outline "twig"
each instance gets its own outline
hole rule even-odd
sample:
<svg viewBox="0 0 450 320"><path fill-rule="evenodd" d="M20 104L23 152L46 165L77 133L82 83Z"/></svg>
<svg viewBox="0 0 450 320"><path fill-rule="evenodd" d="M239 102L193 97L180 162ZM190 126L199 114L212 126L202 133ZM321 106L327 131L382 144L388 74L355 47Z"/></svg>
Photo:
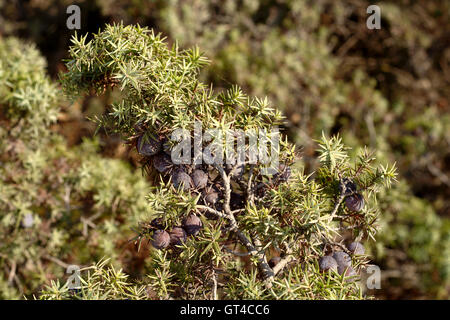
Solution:
<svg viewBox="0 0 450 320"><path fill-rule="evenodd" d="M43 258L49 260L66 269L70 266L70 265L56 258L49 255L44 255Z"/></svg>
<svg viewBox="0 0 450 320"><path fill-rule="evenodd" d="M207 206L201 205L196 205L197 209L204 210L205 210L215 215L220 218L229 218L225 214L217 210Z"/></svg>
<svg viewBox="0 0 450 320"><path fill-rule="evenodd" d="M217 300L217 283L216 274L213 268L212 280L213 284L213 288L212 292L213 298L211 299L216 300Z"/></svg>
<svg viewBox="0 0 450 320"><path fill-rule="evenodd" d="M15 261L12 262L11 270L9 269L8 268L6 263L5 262L4 268L7 273L9 273L8 282L10 284L13 282L11 281L15 281L18 289L21 295L23 295L23 286L18 276L16 271L17 269L17 265Z"/></svg>
<svg viewBox="0 0 450 320"><path fill-rule="evenodd" d="M294 260L294 256L293 256L289 254L283 258L275 265L273 269L274 275L276 275L283 270L284 267L292 261Z"/></svg>
<svg viewBox="0 0 450 320"><path fill-rule="evenodd" d="M224 210L227 215L233 220L234 220L234 216L232 215L230 206L231 192L230 179L228 175L226 173L224 169L221 165L217 165L215 166L219 172L224 183L225 193Z"/></svg>
<svg viewBox="0 0 450 320"><path fill-rule="evenodd" d="M371 147L374 148L376 147L376 131L373 120L373 116L371 112L370 112L365 116L365 120L369 133Z"/></svg>
<svg viewBox="0 0 450 320"><path fill-rule="evenodd" d="M443 172L437 167L430 162L428 162L427 166L429 171L441 181L441 182L450 187L450 180L447 175Z"/></svg>
<svg viewBox="0 0 450 320"><path fill-rule="evenodd" d="M65 184L65 192L64 197L63 197L66 208L66 211L69 215L71 211L70 197L71 195L71 189L70 185Z"/></svg>
<svg viewBox="0 0 450 320"><path fill-rule="evenodd" d="M11 268L9 274L8 281L9 285L14 279L16 275L16 271L17 265L15 261L13 261L11 265Z"/></svg>
<svg viewBox="0 0 450 320"><path fill-rule="evenodd" d="M253 181L254 165L251 165L250 170L248 181L247 190L247 196L248 198L250 203L253 204L254 202L254 194L253 185Z"/></svg>
<svg viewBox="0 0 450 320"><path fill-rule="evenodd" d="M334 218L337 212L340 205L345 197L344 191L343 193L342 191L330 215L329 221L331 222Z"/></svg>
<svg viewBox="0 0 450 320"><path fill-rule="evenodd" d="M92 221L96 219L101 216L102 212L100 211L94 215L93 216L88 218L82 217L81 216L80 220L83 224L83 233L82 231L83 236L87 237L88 233L88 226L95 230L96 226Z"/></svg>
<svg viewBox="0 0 450 320"><path fill-rule="evenodd" d="M353 254L343 245L334 241L327 239L329 238L324 237L324 239L326 243L326 245L331 246L335 246L339 247L343 251L348 254L351 255Z"/></svg>
<svg viewBox="0 0 450 320"><path fill-rule="evenodd" d="M265 283L267 288L269 288L272 286L272 282L274 278L275 274L273 270L270 267L267 262L266 256L264 252L264 250L260 251L259 250L258 256L257 254L259 261L259 267L263 274L265 278ZM263 247L261 242L258 237L259 236L255 236L254 239L255 246L261 248Z"/></svg>
<svg viewBox="0 0 450 320"><path fill-rule="evenodd" d="M237 236L241 244L245 246L249 254L256 256L258 259L258 267L261 271L266 282L266 287L269 288L271 287L274 274L272 270L266 261L264 253L259 252L251 242L238 227L237 222L230 208L230 201L231 193L230 178L226 173L222 166L218 165L216 167L223 181L225 190L225 198L224 209L226 217L230 220L231 225L230 230L234 232Z"/></svg>

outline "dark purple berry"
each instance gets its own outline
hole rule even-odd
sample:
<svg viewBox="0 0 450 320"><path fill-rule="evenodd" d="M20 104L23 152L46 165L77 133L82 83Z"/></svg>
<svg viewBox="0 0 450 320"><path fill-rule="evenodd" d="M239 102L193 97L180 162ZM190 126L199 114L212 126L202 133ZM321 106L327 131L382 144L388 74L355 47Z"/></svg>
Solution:
<svg viewBox="0 0 450 320"><path fill-rule="evenodd" d="M351 242L347 247L349 251L356 255L364 255L365 251L365 249L363 245L359 242Z"/></svg>
<svg viewBox="0 0 450 320"><path fill-rule="evenodd" d="M345 276L348 277L356 276L357 274L353 267L349 266L351 267L348 267L345 273Z"/></svg>
<svg viewBox="0 0 450 320"><path fill-rule="evenodd" d="M202 189L206 187L207 186L208 178L208 174L203 171L199 169L197 169L192 173L192 177L193 185L196 189Z"/></svg>
<svg viewBox="0 0 450 320"><path fill-rule="evenodd" d="M354 270L352 266L347 266L349 267L338 267L338 273L342 275L343 274L344 274L345 278L349 278L345 280L348 282L354 281L354 279L353 277L357 276L357 274L355 270Z"/></svg>
<svg viewBox="0 0 450 320"><path fill-rule="evenodd" d="M204 200L206 204L210 206L214 206L218 203L219 199L219 193L214 190L213 188L209 188L204 194Z"/></svg>
<svg viewBox="0 0 450 320"><path fill-rule="evenodd" d="M171 241L169 233L163 230L156 230L153 235L152 240L152 244L154 248L159 249L163 249L168 247Z"/></svg>
<svg viewBox="0 0 450 320"><path fill-rule="evenodd" d="M358 193L356 193L346 197L345 202L347 209L353 212L357 212L361 211L364 206L364 199L362 195Z"/></svg>
<svg viewBox="0 0 450 320"><path fill-rule="evenodd" d="M202 227L202 223L200 218L193 214L190 215L184 219L183 224L185 230L188 235L194 235L194 236L198 234Z"/></svg>
<svg viewBox="0 0 450 320"><path fill-rule="evenodd" d="M323 272L325 272L329 270L337 271L338 265L335 259L331 256L324 256L319 259L319 269Z"/></svg>
<svg viewBox="0 0 450 320"><path fill-rule="evenodd" d="M345 272L346 272L348 268L351 268L351 266L338 265L338 269L337 270L340 275L341 275Z"/></svg>
<svg viewBox="0 0 450 320"><path fill-rule="evenodd" d="M170 244L175 245L180 245L186 241L187 237L187 235L184 229L180 227L174 227L170 232Z"/></svg>
<svg viewBox="0 0 450 320"><path fill-rule="evenodd" d="M176 170L172 175L172 182L175 188L177 189L181 187L184 191L188 191L191 187L192 186L192 182L191 178L187 173L182 170Z"/></svg>
<svg viewBox="0 0 450 320"><path fill-rule="evenodd" d="M159 139L143 134L145 135L141 135L138 139L137 145L137 149L139 153L145 156L152 156L158 153L161 149L162 145L161 146L161 142Z"/></svg>
<svg viewBox="0 0 450 320"><path fill-rule="evenodd" d="M268 263L271 268L273 268L280 262L281 258L282 257L274 257L270 259Z"/></svg>
<svg viewBox="0 0 450 320"><path fill-rule="evenodd" d="M153 165L156 170L161 173L164 173L168 171L172 165L171 158L167 154L163 153L158 153L160 154L155 155L153 159Z"/></svg>
<svg viewBox="0 0 450 320"><path fill-rule="evenodd" d="M342 251L337 251L333 253L333 257L337 263L339 267L347 267L351 265L351 257L346 253Z"/></svg>

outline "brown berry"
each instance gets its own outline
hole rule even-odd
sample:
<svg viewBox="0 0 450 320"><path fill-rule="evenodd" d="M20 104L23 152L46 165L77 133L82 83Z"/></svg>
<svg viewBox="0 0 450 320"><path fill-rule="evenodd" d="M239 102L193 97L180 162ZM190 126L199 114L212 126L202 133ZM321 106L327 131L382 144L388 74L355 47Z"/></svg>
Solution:
<svg viewBox="0 0 450 320"><path fill-rule="evenodd" d="M347 247L349 251L356 255L364 255L365 251L365 249L363 245L359 242L351 242Z"/></svg>
<svg viewBox="0 0 450 320"><path fill-rule="evenodd" d="M168 247L171 241L169 233L168 233L164 230L156 230L153 235L152 240L152 244L154 248L159 249L163 249Z"/></svg>
<svg viewBox="0 0 450 320"><path fill-rule="evenodd" d="M344 268L342 267L338 267L338 273L342 275L343 273L346 279L346 282L350 282L355 281L355 279L354 277L358 275L352 266L349 266Z"/></svg>
<svg viewBox="0 0 450 320"><path fill-rule="evenodd" d="M180 245L186 241L187 237L187 235L184 229L180 227L174 227L170 232L170 244L175 245Z"/></svg>
<svg viewBox="0 0 450 320"><path fill-rule="evenodd" d="M155 155L153 159L153 165L156 170L161 173L165 173L166 172L171 168L172 164L171 157L164 153L160 153L156 155Z"/></svg>
<svg viewBox="0 0 450 320"><path fill-rule="evenodd" d="M333 257L337 263L339 267L343 268L344 270L347 266L348 268L351 264L351 257L346 253L342 251L337 251L333 253Z"/></svg>
<svg viewBox="0 0 450 320"><path fill-rule="evenodd" d="M325 272L329 270L333 270L333 271L337 272L338 266L338 265L335 259L331 256L324 256L319 259L319 267L320 271Z"/></svg>
<svg viewBox="0 0 450 320"><path fill-rule="evenodd" d="M205 192L204 196L204 200L207 205L214 206L218 203L219 199L219 193L217 192L212 188L211 188Z"/></svg>
<svg viewBox="0 0 450 320"><path fill-rule="evenodd" d="M145 135L141 135L138 139L137 145L137 149L139 153L145 156L152 156L158 153L161 149L161 142L159 139L143 134Z"/></svg>
<svg viewBox="0 0 450 320"><path fill-rule="evenodd" d="M176 170L172 175L172 182L175 188L177 189L181 187L184 191L188 191L191 188L192 184L192 180L190 176L185 172L182 170Z"/></svg>
<svg viewBox="0 0 450 320"><path fill-rule="evenodd" d="M361 211L364 206L364 198L361 194L357 193L356 193L346 197L345 202L347 209L352 212L357 212Z"/></svg>
<svg viewBox="0 0 450 320"><path fill-rule="evenodd" d="M202 227L202 223L201 219L197 216L193 214L191 214L183 220L183 225L185 230L188 235L194 235L194 236L198 234Z"/></svg>
<svg viewBox="0 0 450 320"><path fill-rule="evenodd" d="M192 176L193 186L197 189L202 189L206 187L208 182L208 174L207 174L203 171L199 169L193 171L191 178Z"/></svg>

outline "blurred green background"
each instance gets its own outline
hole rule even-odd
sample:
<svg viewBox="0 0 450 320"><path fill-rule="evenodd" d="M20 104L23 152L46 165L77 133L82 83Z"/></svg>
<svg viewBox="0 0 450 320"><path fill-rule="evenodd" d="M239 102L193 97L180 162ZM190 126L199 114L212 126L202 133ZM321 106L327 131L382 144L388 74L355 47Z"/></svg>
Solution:
<svg viewBox="0 0 450 320"><path fill-rule="evenodd" d="M66 8L72 4L80 5L82 22L79 33L96 32L106 23L120 22L151 27L167 36L169 41L183 47L198 45L211 60L210 66L203 71L202 77L218 89L227 88L236 83L251 95L268 96L274 105L286 114L285 134L301 148L302 164L310 172L316 168L315 141L323 130L327 135L340 134L346 144L354 148L365 145L376 150L376 157L383 162L396 162L399 168L399 181L389 193L380 197L383 210L377 242L371 244L370 253L382 270L382 289L371 292L379 299L449 299L450 293L450 2L435 0L364 1L302 0L183 0L131 0L60 1L52 0L9 1L0 0L0 37L14 36L35 43L48 62L48 72L55 81L60 71L64 71L62 60L67 57L67 51L73 31L66 28ZM138 165L116 136L98 135L99 145L90 145L86 139L94 136L95 128L86 117L105 113L110 97L88 97L72 106L63 102L57 123L51 129L64 137L64 156L75 159L90 150L99 155L85 166L101 166L103 161L125 160L127 168L121 168L122 162L113 165L116 170L129 170L122 180L135 181L134 170ZM73 189L97 194L96 188L102 190L95 181L104 180L112 172L97 172L95 177L75 183ZM368 30L366 7L376 3L381 9L381 29ZM122 221L129 213L122 202L107 212L120 212L119 217L106 215L105 219ZM113 222L104 233L117 243L125 239ZM129 273L142 262L142 256L120 260ZM86 250L73 242L67 252ZM144 195L134 193L135 200L142 208ZM125 190L109 190L129 199ZM101 252L113 255L116 249L112 247ZM107 246L108 241L96 239ZM82 195L78 201L87 202ZM40 283L37 279L31 289Z"/></svg>

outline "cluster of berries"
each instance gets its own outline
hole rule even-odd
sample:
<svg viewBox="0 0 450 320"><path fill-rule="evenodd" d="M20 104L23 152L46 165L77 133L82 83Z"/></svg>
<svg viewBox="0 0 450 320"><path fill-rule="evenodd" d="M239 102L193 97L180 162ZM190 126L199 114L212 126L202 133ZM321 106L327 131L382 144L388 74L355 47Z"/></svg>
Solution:
<svg viewBox="0 0 450 320"><path fill-rule="evenodd" d="M146 157L146 160L150 160L153 168L169 181L169 179L176 190L180 189L186 192L201 193L200 203L221 211L221 205L220 201L223 197L223 193L224 189L221 184L220 179L214 172L213 167L205 164L201 165L177 165L173 163L170 155L171 151L166 138L153 138L142 135L137 139L137 149L140 154ZM230 206L233 208L238 208L244 206L244 199L241 194L232 192ZM228 171L236 178L242 177L244 170L244 164L234 168L228 167Z"/></svg>
<svg viewBox="0 0 450 320"><path fill-rule="evenodd" d="M170 246L174 246L181 245L186 241L188 236L194 236L198 234L202 227L202 223L200 218L193 214L191 214L183 220L182 226L178 226L174 227L169 231L164 230L160 220L158 219L153 220L151 224L154 227L158 229L153 233L152 242L153 247L157 249L164 249Z"/></svg>
<svg viewBox="0 0 450 320"><path fill-rule="evenodd" d="M350 255L343 251L334 251L332 254L324 256L319 259L319 267L322 272L331 271L329 270L339 273L340 275L345 274L345 277L352 277L358 275L354 269L351 264L352 260ZM365 251L364 246L359 242L352 242L346 246L347 248L352 255L364 255Z"/></svg>
<svg viewBox="0 0 450 320"><path fill-rule="evenodd" d="M137 138L136 145L138 153L145 157L145 162L151 165L166 181L170 180L175 189L200 195L198 204L207 206L218 211L222 211L223 207L224 195L225 190L222 179L213 166L206 164L178 165L173 162L171 156L171 151L167 137L154 137L144 134ZM226 164L225 170L230 179L236 182L230 186L232 190L230 198L230 210L244 209L246 200L245 193L239 185L245 173L245 164L231 165ZM189 235L186 225L182 227L175 227L169 232L163 230L157 226L153 238L154 248L165 248L171 244L178 244L183 242L186 238L185 232ZM271 178L271 186L275 186L287 181L292 173L290 167L285 164L281 164L278 173ZM266 192L269 185L265 183L259 183L256 189L256 195L263 196ZM203 215L210 219L216 219L217 217L206 210ZM201 223L199 217L193 216L199 220L197 222Z"/></svg>

